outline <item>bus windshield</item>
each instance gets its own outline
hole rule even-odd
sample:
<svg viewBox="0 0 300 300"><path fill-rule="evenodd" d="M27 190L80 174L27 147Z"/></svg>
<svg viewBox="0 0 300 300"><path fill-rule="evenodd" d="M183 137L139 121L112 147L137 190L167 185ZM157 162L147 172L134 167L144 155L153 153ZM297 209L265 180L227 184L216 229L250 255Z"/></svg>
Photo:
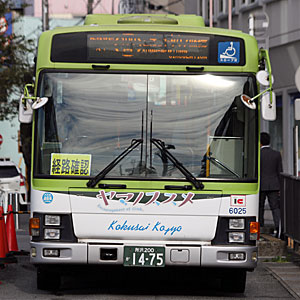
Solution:
<svg viewBox="0 0 300 300"><path fill-rule="evenodd" d="M43 71L39 87L39 96L49 98L48 103L37 111L35 142L36 151L34 167L34 176L41 177L45 176L90 177L95 176L104 169L136 140L141 142L124 157L106 174L105 178L172 179L183 179L184 175L170 160L164 151L155 146L153 141L158 140L195 178L204 178L238 180L252 180L257 178L257 110L251 110L241 103L240 94L255 95L255 80L253 76L245 74L200 74L136 74L60 72Z"/></svg>

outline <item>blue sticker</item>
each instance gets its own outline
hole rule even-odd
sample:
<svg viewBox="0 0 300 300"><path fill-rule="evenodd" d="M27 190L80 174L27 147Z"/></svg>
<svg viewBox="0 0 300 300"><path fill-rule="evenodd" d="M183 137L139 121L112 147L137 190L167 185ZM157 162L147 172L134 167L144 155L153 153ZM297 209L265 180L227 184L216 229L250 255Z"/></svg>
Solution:
<svg viewBox="0 0 300 300"><path fill-rule="evenodd" d="M240 61L240 42L219 42L218 45L218 63L238 64Z"/></svg>
<svg viewBox="0 0 300 300"><path fill-rule="evenodd" d="M43 202L47 204L50 204L53 200L53 195L51 193L47 192L48 193L44 193L42 197Z"/></svg>

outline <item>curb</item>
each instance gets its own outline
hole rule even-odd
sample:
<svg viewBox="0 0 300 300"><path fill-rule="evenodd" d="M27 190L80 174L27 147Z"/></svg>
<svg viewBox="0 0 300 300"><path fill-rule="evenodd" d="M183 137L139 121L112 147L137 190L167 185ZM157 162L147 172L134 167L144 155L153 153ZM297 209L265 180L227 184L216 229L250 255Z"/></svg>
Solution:
<svg viewBox="0 0 300 300"><path fill-rule="evenodd" d="M287 252L286 247L286 242L279 239L271 236L267 234L261 234L261 240L257 242L258 248L258 256L261 258L266 257L271 258L285 256Z"/></svg>
<svg viewBox="0 0 300 300"><path fill-rule="evenodd" d="M292 296L296 299L300 299L299 295L295 292L291 286L279 275L270 267L266 265L267 263L265 265L266 270L277 280L281 283L281 284L291 295ZM300 275L299 278L300 280Z"/></svg>

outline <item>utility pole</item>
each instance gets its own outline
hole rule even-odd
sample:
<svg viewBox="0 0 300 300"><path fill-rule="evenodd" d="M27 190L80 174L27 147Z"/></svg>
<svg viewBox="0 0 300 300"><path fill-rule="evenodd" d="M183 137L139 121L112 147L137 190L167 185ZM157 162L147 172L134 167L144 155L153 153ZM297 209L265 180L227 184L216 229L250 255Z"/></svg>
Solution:
<svg viewBox="0 0 300 300"><path fill-rule="evenodd" d="M210 0L209 5L209 21L210 27L213 27L213 0Z"/></svg>
<svg viewBox="0 0 300 300"><path fill-rule="evenodd" d="M254 36L254 16L255 15L251 14L249 16L248 22L249 30L249 34L253 36Z"/></svg>
<svg viewBox="0 0 300 300"><path fill-rule="evenodd" d="M50 30L49 29L49 5L48 0L42 0L42 31Z"/></svg>
<svg viewBox="0 0 300 300"><path fill-rule="evenodd" d="M231 31L232 27L232 0L228 0L228 29L230 29Z"/></svg>
<svg viewBox="0 0 300 300"><path fill-rule="evenodd" d="M112 0L112 15L114 15L114 0Z"/></svg>
<svg viewBox="0 0 300 300"><path fill-rule="evenodd" d="M87 9L87 13L89 14L93 14L93 2L95 1L91 0L88 0Z"/></svg>

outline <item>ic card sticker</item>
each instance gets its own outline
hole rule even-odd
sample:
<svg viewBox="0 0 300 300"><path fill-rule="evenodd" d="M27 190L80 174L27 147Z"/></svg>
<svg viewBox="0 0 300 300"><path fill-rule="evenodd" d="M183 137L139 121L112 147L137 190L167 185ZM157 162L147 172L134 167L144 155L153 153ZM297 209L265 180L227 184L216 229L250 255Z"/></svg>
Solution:
<svg viewBox="0 0 300 300"><path fill-rule="evenodd" d="M246 207L246 196L244 195L231 195L230 204L230 206L235 207Z"/></svg>

